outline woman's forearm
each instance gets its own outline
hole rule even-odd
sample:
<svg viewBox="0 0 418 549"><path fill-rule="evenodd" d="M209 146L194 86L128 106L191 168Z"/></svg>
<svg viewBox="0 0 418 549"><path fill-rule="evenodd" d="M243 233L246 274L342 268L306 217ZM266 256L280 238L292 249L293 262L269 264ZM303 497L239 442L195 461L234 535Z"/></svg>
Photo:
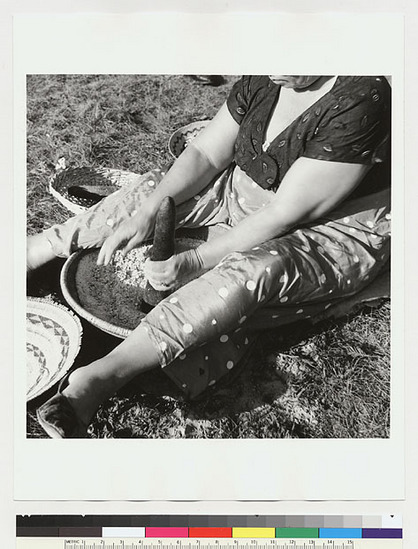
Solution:
<svg viewBox="0 0 418 549"><path fill-rule="evenodd" d="M291 226L282 219L276 204L273 203L268 205L244 219L236 226L224 233L220 236L202 244L198 249L201 258L205 269L211 268L218 264L220 260L228 254L234 251L246 251L266 241L284 234L290 230Z"/></svg>
<svg viewBox="0 0 418 549"><path fill-rule="evenodd" d="M227 165L223 166L214 166L204 152L191 143L175 162L156 189L148 198L144 204L145 209L152 214L157 211L162 199L167 196L171 196L174 200L176 204L180 204L197 194L209 184L217 174L221 172Z"/></svg>
<svg viewBox="0 0 418 549"><path fill-rule="evenodd" d="M152 234L158 210L163 199L168 196L172 197L176 204L180 204L194 196L208 185L230 162L230 153L223 155L221 161L218 154L215 161L207 154L205 147L190 144L155 189L142 204L140 209L134 215L123 221L111 235L102 244L97 261L97 265L108 265L117 249L121 249L125 254L145 240Z"/></svg>
<svg viewBox="0 0 418 549"><path fill-rule="evenodd" d="M156 212L162 199L166 196L170 196L174 199L176 204L180 204L193 197L203 189L220 173L231 163L234 155L234 147L239 130L239 126L229 113L226 102L208 125L187 147L170 169L156 189L145 203L146 212L153 216Z"/></svg>
<svg viewBox="0 0 418 549"><path fill-rule="evenodd" d="M245 251L286 231L284 224L277 221L276 208L267 206L246 218L235 227L218 237L206 242L198 247L176 255L164 261L146 261L144 268L147 279L156 290L172 289L183 278L188 276L192 273L198 273L216 266L224 256L234 251Z"/></svg>
<svg viewBox="0 0 418 549"><path fill-rule="evenodd" d="M295 227L315 220L332 210L353 191L364 176L368 169L366 165L321 161L302 157L296 161L287 173L275 195L274 199L267 205L243 220L235 227L215 240L205 243L198 248L205 268L212 268L227 254L233 251L246 251L270 239L281 236Z"/></svg>

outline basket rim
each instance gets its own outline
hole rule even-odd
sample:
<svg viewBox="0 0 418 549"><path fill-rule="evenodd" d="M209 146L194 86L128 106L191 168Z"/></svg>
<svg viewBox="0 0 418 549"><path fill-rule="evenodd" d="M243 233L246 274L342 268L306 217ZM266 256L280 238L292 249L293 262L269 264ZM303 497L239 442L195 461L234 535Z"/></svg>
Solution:
<svg viewBox="0 0 418 549"><path fill-rule="evenodd" d="M60 285L63 296L70 307L81 317L97 328L108 334L125 340L134 330L122 327L99 318L88 311L79 303L73 295L68 283L71 277L71 271L75 266L80 257L87 254L97 252L97 248L91 248L74 251L66 260L61 270L60 277ZM178 236L182 236L186 238L193 238L201 242L205 242L205 237L201 234L195 234L192 236L190 230L182 228L179 232ZM141 243L144 245L152 243L152 238ZM193 229L197 233L198 229Z"/></svg>
<svg viewBox="0 0 418 549"><path fill-rule="evenodd" d="M177 158L177 155L173 151L172 145L174 138L178 135L184 134L188 129L193 129L196 127L202 126L202 129L208 125L211 119L203 119L201 120L195 121L188 124L182 126L178 128L173 132L171 134L168 141L168 148L169 152L173 158Z"/></svg>
<svg viewBox="0 0 418 549"><path fill-rule="evenodd" d="M75 312L94 326L109 334L122 339L126 339L132 331L131 329L121 327L99 318L86 310L73 296L68 286L67 282L70 275L70 271L74 266L82 255L86 255L98 250L94 249L83 249L75 252L68 257L61 270L60 277L60 286L64 297L70 307L72 307Z"/></svg>
<svg viewBox="0 0 418 549"><path fill-rule="evenodd" d="M58 382L72 367L81 347L82 342L83 330L80 320L76 314L63 304L50 299L38 297L27 296L26 311L26 319L28 314L42 315L55 321L67 332L68 336L72 335L71 344L71 354L69 359L67 359L62 368L56 370L45 385L40 387L35 391L25 395L28 402L40 396ZM57 310L61 311L59 320L54 314ZM28 342L28 336L26 336L26 342Z"/></svg>
<svg viewBox="0 0 418 549"><path fill-rule="evenodd" d="M68 166L64 169L58 170L51 174L48 181L48 187L50 194L72 213L75 214L83 213L95 205L95 203L90 203L89 199L74 198L70 198L64 189L60 189L56 184L57 178L64 172L68 172L72 170L83 169L87 169L105 177L117 177L121 178L126 177L132 177L141 176L138 173L123 169L106 167L102 166L98 167L94 167L82 165L78 165L76 166ZM115 186L121 188L117 183Z"/></svg>

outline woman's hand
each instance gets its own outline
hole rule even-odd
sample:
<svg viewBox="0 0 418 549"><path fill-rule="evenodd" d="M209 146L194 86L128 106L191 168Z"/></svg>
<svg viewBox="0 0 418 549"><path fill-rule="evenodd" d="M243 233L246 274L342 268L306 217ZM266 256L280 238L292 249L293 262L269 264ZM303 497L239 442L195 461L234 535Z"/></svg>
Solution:
<svg viewBox="0 0 418 549"><path fill-rule="evenodd" d="M97 262L98 265L108 265L116 251L121 248L124 255L150 237L154 228L155 215L147 214L143 209L134 216L122 222L112 235L107 238L100 249Z"/></svg>
<svg viewBox="0 0 418 549"><path fill-rule="evenodd" d="M144 267L144 274L153 288L159 291L171 290L178 286L181 282L191 278L199 274L203 267L202 261L199 253L196 249L192 249L173 256L165 261L156 261L146 260Z"/></svg>

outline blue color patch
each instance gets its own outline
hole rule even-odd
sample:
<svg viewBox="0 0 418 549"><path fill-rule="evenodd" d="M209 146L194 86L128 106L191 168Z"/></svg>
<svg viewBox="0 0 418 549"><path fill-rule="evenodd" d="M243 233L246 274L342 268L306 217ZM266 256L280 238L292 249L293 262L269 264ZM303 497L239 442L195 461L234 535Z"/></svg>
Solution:
<svg viewBox="0 0 418 549"><path fill-rule="evenodd" d="M319 538L324 538L333 539L337 538L340 539L342 538L347 539L362 538L362 528L319 528Z"/></svg>

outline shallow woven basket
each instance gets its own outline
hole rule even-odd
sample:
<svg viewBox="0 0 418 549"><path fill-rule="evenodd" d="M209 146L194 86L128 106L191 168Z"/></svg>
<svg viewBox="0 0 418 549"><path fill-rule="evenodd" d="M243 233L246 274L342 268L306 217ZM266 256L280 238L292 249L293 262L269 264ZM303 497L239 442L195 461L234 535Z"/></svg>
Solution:
<svg viewBox="0 0 418 549"><path fill-rule="evenodd" d="M76 275L79 263L84 255L98 253L98 250L80 250L72 254L66 261L61 271L60 280L61 289L64 297L69 306L80 316L102 331L119 338L124 339L129 336L132 330L101 318L86 309L79 296L76 280ZM197 245L201 243L208 238L209 231L205 228L193 230L182 229L177 233L177 237L194 238ZM146 314L136 309L138 316L138 323Z"/></svg>
<svg viewBox="0 0 418 549"><path fill-rule="evenodd" d="M60 280L61 289L64 297L70 307L80 316L96 327L104 332L119 338L124 339L133 331L128 329L106 321L96 316L84 308L80 301L76 284L76 274L79 262L83 255L94 252L94 250L79 250L71 255L66 261L61 271Z"/></svg>
<svg viewBox="0 0 418 549"><path fill-rule="evenodd" d="M62 378L72 366L81 346L82 334L82 329L80 321L74 314L63 305L41 298L27 298L26 327L27 381L27 401L31 400L39 396L50 388Z"/></svg>
<svg viewBox="0 0 418 549"><path fill-rule="evenodd" d="M108 168L75 167L63 169L52 176L49 182L49 192L73 214L79 214L96 204L100 200L88 197L78 196L71 191L75 187L81 187L102 197L109 195L126 185L138 180L142 175L127 171ZM204 120L189 124L180 128L173 133L169 139L168 150L175 159L182 153L187 146L208 124L210 120Z"/></svg>
<svg viewBox="0 0 418 549"><path fill-rule="evenodd" d="M52 177L49 183L49 189L51 194L70 211L75 214L82 213L98 202L98 199L93 199L76 196L71 192L72 187L83 187L104 197L109 195L126 185L138 180L141 176L132 172L106 168L74 167L76 168L68 168L58 172Z"/></svg>
<svg viewBox="0 0 418 549"><path fill-rule="evenodd" d="M174 158L177 158L184 150L191 141L209 124L210 120L203 120L201 121L193 122L178 129L170 136L168 145L169 151Z"/></svg>

